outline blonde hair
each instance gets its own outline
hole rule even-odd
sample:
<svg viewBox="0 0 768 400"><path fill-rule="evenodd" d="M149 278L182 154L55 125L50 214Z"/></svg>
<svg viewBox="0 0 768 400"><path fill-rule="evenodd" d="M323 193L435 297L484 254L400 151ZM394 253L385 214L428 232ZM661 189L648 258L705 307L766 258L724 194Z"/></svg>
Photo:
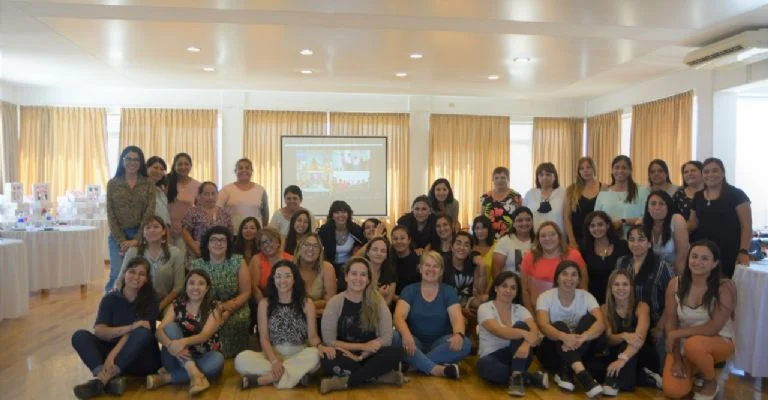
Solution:
<svg viewBox="0 0 768 400"><path fill-rule="evenodd" d="M361 330L368 332L376 332L377 328L386 329L386 327L378 327L380 302L384 301L378 290L378 285L372 279L372 270L369 261L362 257L351 257L344 266L344 271L345 277L348 275L352 265L357 264L363 264L366 268L369 279L369 281L364 291L363 296L360 313Z"/></svg>
<svg viewBox="0 0 768 400"><path fill-rule="evenodd" d="M300 269L302 265L301 248L309 238L315 238L319 247L319 252L317 260L313 263L312 268L315 272L320 271L321 266L324 261L324 248L320 237L318 233L312 232L308 232L298 243L294 252L294 261Z"/></svg>
<svg viewBox="0 0 768 400"><path fill-rule="evenodd" d="M582 196L586 183L578 172L582 164L586 161L593 170L596 177L597 170L594 161L591 157L582 157L577 161L576 182L568 186L566 190L566 196L569 206L572 211L576 211L579 199Z"/></svg>
<svg viewBox="0 0 768 400"><path fill-rule="evenodd" d="M567 253L568 249L564 236L562 232L556 223L552 221L546 221L541 224L536 232L536 235L533 241L531 251L533 255L533 260L534 262L543 256L543 249L540 242L540 232L546 227L552 227L556 232L559 238L560 243L559 247L561 254L561 259L564 258Z"/></svg>
<svg viewBox="0 0 768 400"><path fill-rule="evenodd" d="M439 268L440 272L439 275L441 280L444 272L444 260L441 254L435 251L431 250L429 251L424 251L420 257L419 266L419 272L421 272L421 265L423 265L426 259L429 258L433 259Z"/></svg>
<svg viewBox="0 0 768 400"><path fill-rule="evenodd" d="M282 238L278 230L273 227L268 226L257 232L257 240L260 242L265 235L277 243L282 245Z"/></svg>

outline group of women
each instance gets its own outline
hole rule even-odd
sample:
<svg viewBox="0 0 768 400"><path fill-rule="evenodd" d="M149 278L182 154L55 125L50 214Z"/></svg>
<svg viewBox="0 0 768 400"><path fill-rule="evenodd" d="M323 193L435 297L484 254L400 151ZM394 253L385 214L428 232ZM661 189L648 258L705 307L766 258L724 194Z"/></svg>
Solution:
<svg viewBox="0 0 768 400"><path fill-rule="evenodd" d="M751 221L748 197L724 180L724 168L719 159L683 164L684 187L673 187L665 161L655 159L648 168L649 189L633 182L631 161L625 155L614 158L610 186L597 182L595 165L589 157L579 160L577 181L563 191L554 165L545 162L536 169L536 187L523 196L509 188L509 169L500 166L493 171L493 189L481 196L482 209L467 233L458 229L459 204L447 179L435 180L427 195L417 197L389 234L381 220L369 219L359 226L348 203L334 201L323 225L314 232L312 215L301 207L302 189L289 185L283 194L287 205L274 213L268 227L267 193L251 180L252 164L246 159L239 160L235 170L238 180L219 191L214 183L192 180L190 155L178 154L167 177L163 159L154 156L145 162L142 150L131 146L122 151L121 164L107 189L112 269L93 332L77 331L71 342L95 378L74 388L78 398L125 391L124 374L147 375L147 389L188 382L191 395L205 391L222 370L224 359L234 357L242 389L270 385L283 389L307 384L316 370L322 370L321 393L342 390L374 382L402 385L407 370L459 380L459 362L471 352L473 336L479 341L476 373L489 382L507 385L509 395L524 396L526 386L549 387L549 376L545 371L527 372L535 354L544 370L555 371L554 381L562 390L573 391L577 381L591 398L599 394L613 396L642 384L662 388L669 397L683 397L693 391L695 399L711 399L719 392L713 365L733 354L732 312L737 296L731 280L735 263L746 263ZM257 334L258 346L249 346L249 334Z"/></svg>

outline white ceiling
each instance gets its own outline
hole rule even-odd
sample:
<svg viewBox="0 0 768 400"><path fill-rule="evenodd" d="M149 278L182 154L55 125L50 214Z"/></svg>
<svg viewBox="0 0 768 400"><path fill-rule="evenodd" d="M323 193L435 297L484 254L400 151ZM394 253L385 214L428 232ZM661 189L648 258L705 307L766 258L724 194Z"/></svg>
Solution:
<svg viewBox="0 0 768 400"><path fill-rule="evenodd" d="M591 98L683 68L682 57L695 47L746 29L768 24L768 0L395 0L391 1L337 0L252 1L202 0L94 0L22 1L0 0L0 79L21 85L316 91L489 96L508 98ZM411 51L425 54L421 61L408 58ZM514 63L515 57L531 57L531 63ZM314 50L312 57L298 54L305 47ZM190 45L203 49L198 54L185 51ZM313 75L301 75L301 69L312 69ZM393 76L396 72L407 72L405 79ZM203 67L215 67L216 72L203 72ZM488 75L500 75L497 81L487 80Z"/></svg>

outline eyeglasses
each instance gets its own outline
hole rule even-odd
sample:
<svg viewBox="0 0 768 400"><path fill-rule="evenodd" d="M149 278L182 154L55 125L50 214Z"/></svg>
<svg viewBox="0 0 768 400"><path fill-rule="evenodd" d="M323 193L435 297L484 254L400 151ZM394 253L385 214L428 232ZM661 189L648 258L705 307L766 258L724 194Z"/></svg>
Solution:
<svg viewBox="0 0 768 400"><path fill-rule="evenodd" d="M124 157L123 160L124 162L129 163L138 163L142 160L140 158L126 157Z"/></svg>
<svg viewBox="0 0 768 400"><path fill-rule="evenodd" d="M315 249L319 249L320 247L320 245L316 243L305 243L301 245L304 248Z"/></svg>
<svg viewBox="0 0 768 400"><path fill-rule="evenodd" d="M275 243L271 240L263 240L259 242L260 246L264 247L266 246L270 246Z"/></svg>
<svg viewBox="0 0 768 400"><path fill-rule="evenodd" d="M227 238L223 237L212 237L209 239L209 243L219 243L219 244L223 243L227 243Z"/></svg>

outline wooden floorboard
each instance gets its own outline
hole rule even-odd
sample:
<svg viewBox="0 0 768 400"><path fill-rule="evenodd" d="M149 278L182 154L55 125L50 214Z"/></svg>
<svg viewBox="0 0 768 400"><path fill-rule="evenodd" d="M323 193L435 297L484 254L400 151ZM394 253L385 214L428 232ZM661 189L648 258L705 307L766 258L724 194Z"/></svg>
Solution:
<svg viewBox="0 0 768 400"><path fill-rule="evenodd" d="M91 283L85 291L78 288L52 290L47 296L33 295L30 304L30 313L24 318L0 321L0 399L72 399L72 386L91 378L89 373L71 347L70 338L75 329L92 327L104 283ZM198 399L301 399L398 400L497 399L508 399L504 388L489 385L481 381L473 372L474 356L461 363L462 380L454 381L409 374L410 381L402 387L374 386L321 395L316 381L309 388L282 390L271 388L259 388L243 392L237 388L238 378L231 360L226 361L223 376ZM766 380L731 375L722 370L721 379L725 380L725 389L720 399L768 399L768 390L765 386ZM129 380L129 389L123 397L127 399L189 399L185 387L165 387L156 391L146 391L143 380ZM527 399L584 399L584 393L566 394L553 387L546 391L527 388ZM664 399L662 392L641 387L634 393L619 394L621 399Z"/></svg>

